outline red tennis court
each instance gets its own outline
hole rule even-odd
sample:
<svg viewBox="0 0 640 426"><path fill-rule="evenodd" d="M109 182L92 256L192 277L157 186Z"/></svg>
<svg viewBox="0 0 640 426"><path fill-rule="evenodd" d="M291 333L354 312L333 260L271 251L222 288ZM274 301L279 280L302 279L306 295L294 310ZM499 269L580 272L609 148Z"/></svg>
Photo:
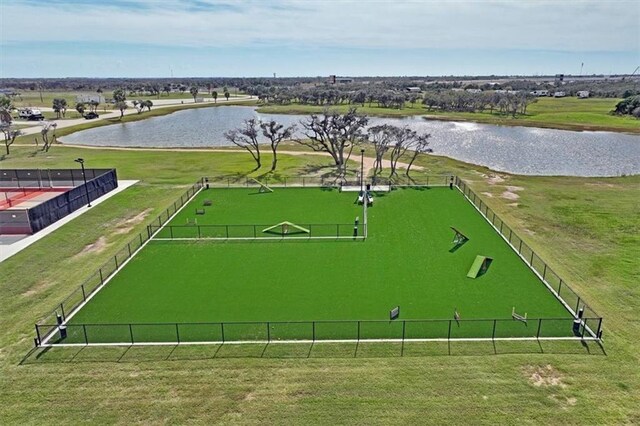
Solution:
<svg viewBox="0 0 640 426"><path fill-rule="evenodd" d="M56 187L52 188L0 188L0 210L21 209L26 209L31 208L45 201L49 200L70 189L69 187Z"/></svg>

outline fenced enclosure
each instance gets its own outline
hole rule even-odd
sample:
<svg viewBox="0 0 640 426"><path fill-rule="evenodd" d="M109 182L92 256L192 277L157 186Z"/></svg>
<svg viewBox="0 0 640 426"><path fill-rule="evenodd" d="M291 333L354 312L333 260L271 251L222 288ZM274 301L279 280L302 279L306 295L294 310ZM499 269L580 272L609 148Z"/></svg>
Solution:
<svg viewBox="0 0 640 426"><path fill-rule="evenodd" d="M460 340L542 339L567 339L567 331L573 332L573 338L594 340L587 330L600 330L602 318L585 318L577 322L569 318L537 318L524 322L511 319L423 320L403 320L385 321L381 320L337 321L261 322L180 323L146 324L120 324L36 325L38 340L53 328L56 332L46 344L85 345L116 344L168 344L288 342L392 341L437 341Z"/></svg>
<svg viewBox="0 0 640 426"><path fill-rule="evenodd" d="M14 194L10 197L5 196L11 210L0 210L0 233L9 234L29 234L37 232L111 191L118 187L116 171L112 169L84 169L84 176L82 170L70 169L54 169L50 170L28 169L26 170L5 170L0 172L0 189L5 190L5 194ZM56 196L25 205L19 203L28 201L33 195L53 193L60 192Z"/></svg>
<svg viewBox="0 0 640 426"><path fill-rule="evenodd" d="M177 225L170 223L179 211L192 211L185 207L201 189L214 188L260 187L251 180L224 181L218 186L210 179L203 178L194 184L177 200L68 297L52 312L36 325L37 345L72 344L84 345L101 344L149 344L257 342L348 341L473 340L520 339L600 339L602 319L580 299L558 275L554 272L459 178L453 177L455 185L469 202L479 211L484 219L479 218L472 207L466 207L503 247L520 267L530 273L511 250L534 272L571 315L563 318L551 315L547 317L476 319L482 317L459 319L404 319L392 321L374 320L331 320L342 316L324 316L329 320L315 321L286 321L245 322L239 321L205 322L158 322L92 323L91 320L70 322L70 318L108 282L150 239L159 240L248 240L298 238L354 239L354 232L359 239L367 235L367 214L359 224L295 224L309 232L300 232L293 228L289 229L290 234L262 232L274 224L258 225L215 225L205 224ZM450 186L452 176L440 176L415 184L419 186ZM322 187L322 180L312 181L298 181L302 185L286 182L287 187ZM461 205L468 205L457 191L438 189L443 194L455 194ZM507 248L499 237L485 224L485 220L511 248ZM176 246L172 244L152 243L150 247L161 246ZM554 301L558 310L557 315L563 315L564 310ZM204 191L196 199L209 198ZM196 246L224 246L223 243ZM430 194L434 191L417 191L416 193ZM266 314L258 319L274 317ZM315 315L298 318L319 318ZM491 318L495 314L489 311L487 317ZM275 188L278 183L269 182ZM364 317L356 314L352 318ZM183 217L178 223L184 223Z"/></svg>

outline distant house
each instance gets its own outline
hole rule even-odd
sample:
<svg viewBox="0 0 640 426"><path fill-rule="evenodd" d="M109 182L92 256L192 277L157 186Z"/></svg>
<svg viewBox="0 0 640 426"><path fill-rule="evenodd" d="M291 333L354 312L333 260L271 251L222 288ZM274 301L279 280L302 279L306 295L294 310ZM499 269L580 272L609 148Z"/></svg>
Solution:
<svg viewBox="0 0 640 426"><path fill-rule="evenodd" d="M565 97L566 95L567 94L563 91L556 91L555 93L554 91L553 97L558 98Z"/></svg>
<svg viewBox="0 0 640 426"><path fill-rule="evenodd" d="M577 96L580 100L581 99L589 98L590 94L590 92L585 90L586 91L579 91L577 92Z"/></svg>
<svg viewBox="0 0 640 426"><path fill-rule="evenodd" d="M409 87L405 88L405 91L409 93L419 93L421 92L421 88L416 86L412 86L414 87Z"/></svg>

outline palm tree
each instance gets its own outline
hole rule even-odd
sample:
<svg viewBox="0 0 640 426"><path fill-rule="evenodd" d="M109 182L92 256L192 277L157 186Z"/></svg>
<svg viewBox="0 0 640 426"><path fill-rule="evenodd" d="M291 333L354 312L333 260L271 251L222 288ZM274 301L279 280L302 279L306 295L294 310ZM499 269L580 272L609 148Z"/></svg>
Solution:
<svg viewBox="0 0 640 426"><path fill-rule="evenodd" d="M198 88L196 86L192 86L190 89L190 92L193 98L194 98L194 102L196 102L196 97L198 94Z"/></svg>

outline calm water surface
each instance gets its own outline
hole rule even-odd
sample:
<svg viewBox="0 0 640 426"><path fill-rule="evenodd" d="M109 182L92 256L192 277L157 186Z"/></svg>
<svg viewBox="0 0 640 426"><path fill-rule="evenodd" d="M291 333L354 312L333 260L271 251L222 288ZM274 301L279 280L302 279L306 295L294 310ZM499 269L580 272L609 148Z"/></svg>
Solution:
<svg viewBox="0 0 640 426"><path fill-rule="evenodd" d="M406 125L417 131L432 133L431 146L436 154L488 167L494 170L518 174L535 175L612 176L626 174L640 174L640 136L608 132L582 132L522 127L498 126L472 123L431 121L418 117L404 118L371 118L370 125L386 123L402 126ZM253 107L231 106L215 107L185 110L136 122L117 124L77 132L61 139L65 144L82 144L98 146L137 147L210 147L231 145L223 136L224 132L239 126L243 120L250 118L269 120L273 119L287 125L297 123L306 116L296 115L258 114Z"/></svg>

